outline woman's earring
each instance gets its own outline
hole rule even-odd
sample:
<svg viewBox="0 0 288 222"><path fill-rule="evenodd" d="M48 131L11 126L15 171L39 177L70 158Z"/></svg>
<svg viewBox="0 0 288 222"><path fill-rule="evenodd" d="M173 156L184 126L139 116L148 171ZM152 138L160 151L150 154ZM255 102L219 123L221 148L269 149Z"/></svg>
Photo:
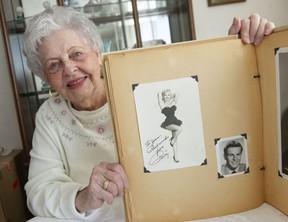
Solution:
<svg viewBox="0 0 288 222"><path fill-rule="evenodd" d="M58 92L52 92L50 89L49 92L50 97L57 97L59 95Z"/></svg>

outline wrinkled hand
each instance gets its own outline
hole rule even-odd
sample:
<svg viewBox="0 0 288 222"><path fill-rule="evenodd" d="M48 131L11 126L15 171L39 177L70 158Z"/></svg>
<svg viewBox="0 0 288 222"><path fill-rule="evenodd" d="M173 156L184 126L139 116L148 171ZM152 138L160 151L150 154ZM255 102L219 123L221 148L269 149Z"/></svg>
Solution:
<svg viewBox="0 0 288 222"><path fill-rule="evenodd" d="M111 163L103 162L98 165L94 167L90 177L90 179L88 187L81 191L79 191L76 197L76 207L79 212L87 212L93 209L96 209L102 206L105 201L109 204L113 203L115 197L119 196L123 196L125 191L128 187L128 179L121 165L116 163Z"/></svg>
<svg viewBox="0 0 288 222"><path fill-rule="evenodd" d="M259 45L262 41L264 37L264 36L268 35L272 33L275 27L274 23L264 18L261 18L259 14L253 13L254 14L250 15L248 19L246 19L240 20L239 18L235 17L231 26L229 29L228 33L229 35L240 34L241 38L244 43L251 43L255 45Z"/></svg>

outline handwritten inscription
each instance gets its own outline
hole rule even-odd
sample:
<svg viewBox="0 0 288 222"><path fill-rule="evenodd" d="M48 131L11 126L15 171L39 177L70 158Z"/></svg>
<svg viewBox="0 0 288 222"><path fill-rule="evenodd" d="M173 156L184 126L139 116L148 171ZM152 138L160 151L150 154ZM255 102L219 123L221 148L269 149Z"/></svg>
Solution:
<svg viewBox="0 0 288 222"><path fill-rule="evenodd" d="M164 148L164 142L170 138L168 136L164 136L164 137L160 135L155 138L149 140L145 142L146 152L151 155L151 157L149 163L151 165L155 165L165 158L169 158L168 150Z"/></svg>

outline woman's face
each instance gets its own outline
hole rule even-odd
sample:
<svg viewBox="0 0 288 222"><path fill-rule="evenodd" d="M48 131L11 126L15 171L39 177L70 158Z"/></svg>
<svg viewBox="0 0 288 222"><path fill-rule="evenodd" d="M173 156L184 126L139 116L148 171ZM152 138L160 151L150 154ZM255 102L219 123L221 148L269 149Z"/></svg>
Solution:
<svg viewBox="0 0 288 222"><path fill-rule="evenodd" d="M39 49L40 57L44 72L45 75L50 86L66 99L71 101L73 105L82 107L81 105L93 99L93 95L101 95L105 94L104 82L100 79L101 68L99 55L95 52L86 44L78 33L70 29L66 29L64 30L60 30L54 33L43 41L43 43Z"/></svg>
<svg viewBox="0 0 288 222"><path fill-rule="evenodd" d="M164 101L166 101L166 102L171 100L172 94L169 92L165 92L163 95Z"/></svg>

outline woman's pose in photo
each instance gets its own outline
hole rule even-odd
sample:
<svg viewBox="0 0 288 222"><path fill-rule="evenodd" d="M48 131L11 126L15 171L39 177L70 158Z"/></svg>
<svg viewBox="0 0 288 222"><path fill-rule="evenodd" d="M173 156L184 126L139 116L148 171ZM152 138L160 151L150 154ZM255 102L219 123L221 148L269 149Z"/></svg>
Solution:
<svg viewBox="0 0 288 222"><path fill-rule="evenodd" d="M177 151L177 141L178 137L182 130L181 125L182 125L182 121L176 118L175 113L176 109L177 109L176 105L178 100L179 95L178 92L174 92L173 93L171 89L166 89L159 93L158 94L158 101L161 111L161 113L165 115L167 117L161 125L162 128L166 129L171 131L172 135L170 141L170 145L172 146L173 150L173 158L176 163L180 162L179 161Z"/></svg>

